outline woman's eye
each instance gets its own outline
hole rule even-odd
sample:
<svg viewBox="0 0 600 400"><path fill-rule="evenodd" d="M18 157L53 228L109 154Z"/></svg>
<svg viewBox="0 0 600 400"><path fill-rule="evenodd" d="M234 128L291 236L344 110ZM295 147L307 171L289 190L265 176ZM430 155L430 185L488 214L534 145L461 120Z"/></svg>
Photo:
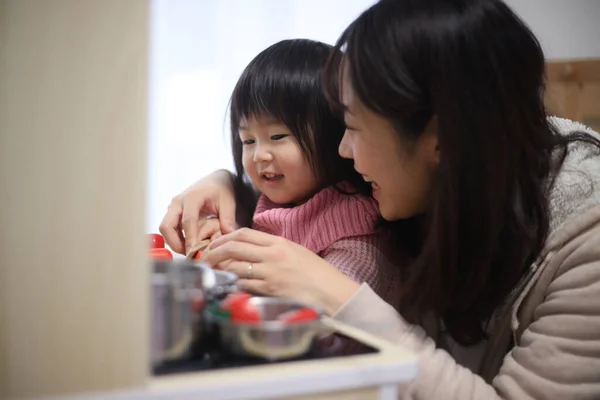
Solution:
<svg viewBox="0 0 600 400"><path fill-rule="evenodd" d="M276 134L271 136L271 140L280 140L288 136L287 134Z"/></svg>
<svg viewBox="0 0 600 400"><path fill-rule="evenodd" d="M246 139L248 140L243 140L242 143L244 145L249 145L254 144L255 141L252 139Z"/></svg>

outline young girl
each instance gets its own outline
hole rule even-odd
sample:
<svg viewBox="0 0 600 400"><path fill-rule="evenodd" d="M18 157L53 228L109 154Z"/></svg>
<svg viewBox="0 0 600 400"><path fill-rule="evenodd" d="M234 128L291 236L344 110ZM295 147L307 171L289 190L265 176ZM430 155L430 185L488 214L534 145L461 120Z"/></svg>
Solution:
<svg viewBox="0 0 600 400"><path fill-rule="evenodd" d="M378 229L379 214L376 202L369 195L373 187L352 169L352 162L337 155L337 149L345 130L342 116L334 112L327 103L322 85L322 73L331 49L329 45L309 40L283 40L262 51L244 70L232 94L230 112L232 149L238 180L234 186L243 187L244 180L249 178L260 194L251 225L254 229L284 237L309 249L334 265L341 271L359 283L365 282L387 301L395 305L400 282L400 269L387 260L393 258L388 231L384 228ZM219 223L217 219L203 220L199 239L219 236ZM252 264L248 268L248 275L240 278L252 278Z"/></svg>

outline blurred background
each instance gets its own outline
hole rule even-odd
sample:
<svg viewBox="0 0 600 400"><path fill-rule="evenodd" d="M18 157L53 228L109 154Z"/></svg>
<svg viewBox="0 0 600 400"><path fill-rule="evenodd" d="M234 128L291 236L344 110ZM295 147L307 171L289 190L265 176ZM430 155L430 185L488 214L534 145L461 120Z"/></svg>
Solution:
<svg viewBox="0 0 600 400"><path fill-rule="evenodd" d="M151 11L150 109L147 231L156 231L171 199L198 179L218 168L232 168L232 157L229 149L227 107L230 94L241 72L250 60L268 46L282 39L304 37L333 44L346 26L361 12L372 4L373 0L153 0ZM599 128L600 100L600 0L507 0L508 4L524 19L538 37L551 64L549 93L554 93L550 107L554 113L580 120Z"/></svg>

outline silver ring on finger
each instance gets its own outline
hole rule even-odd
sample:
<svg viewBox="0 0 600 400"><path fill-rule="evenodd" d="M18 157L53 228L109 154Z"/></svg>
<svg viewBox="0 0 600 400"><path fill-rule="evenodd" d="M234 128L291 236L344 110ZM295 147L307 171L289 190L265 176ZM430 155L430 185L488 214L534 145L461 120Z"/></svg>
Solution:
<svg viewBox="0 0 600 400"><path fill-rule="evenodd" d="M252 279L253 275L253 267L252 263L250 263L248 264L247 279Z"/></svg>

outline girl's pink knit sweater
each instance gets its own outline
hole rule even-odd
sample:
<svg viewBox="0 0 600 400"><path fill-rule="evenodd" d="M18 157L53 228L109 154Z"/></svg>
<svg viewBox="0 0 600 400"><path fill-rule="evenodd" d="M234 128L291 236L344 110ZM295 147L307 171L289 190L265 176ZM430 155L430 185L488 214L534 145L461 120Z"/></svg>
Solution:
<svg viewBox="0 0 600 400"><path fill-rule="evenodd" d="M400 280L400 270L397 257L394 252L389 232L375 228L379 216L377 204L373 199L360 195L347 195L339 192L333 187L328 187L315 195L304 204L289 208L273 203L263 195L259 199L253 219L253 228L268 233L283 237L307 248L335 266L342 272L358 283L366 282L377 294L390 304L397 308L398 304Z"/></svg>

